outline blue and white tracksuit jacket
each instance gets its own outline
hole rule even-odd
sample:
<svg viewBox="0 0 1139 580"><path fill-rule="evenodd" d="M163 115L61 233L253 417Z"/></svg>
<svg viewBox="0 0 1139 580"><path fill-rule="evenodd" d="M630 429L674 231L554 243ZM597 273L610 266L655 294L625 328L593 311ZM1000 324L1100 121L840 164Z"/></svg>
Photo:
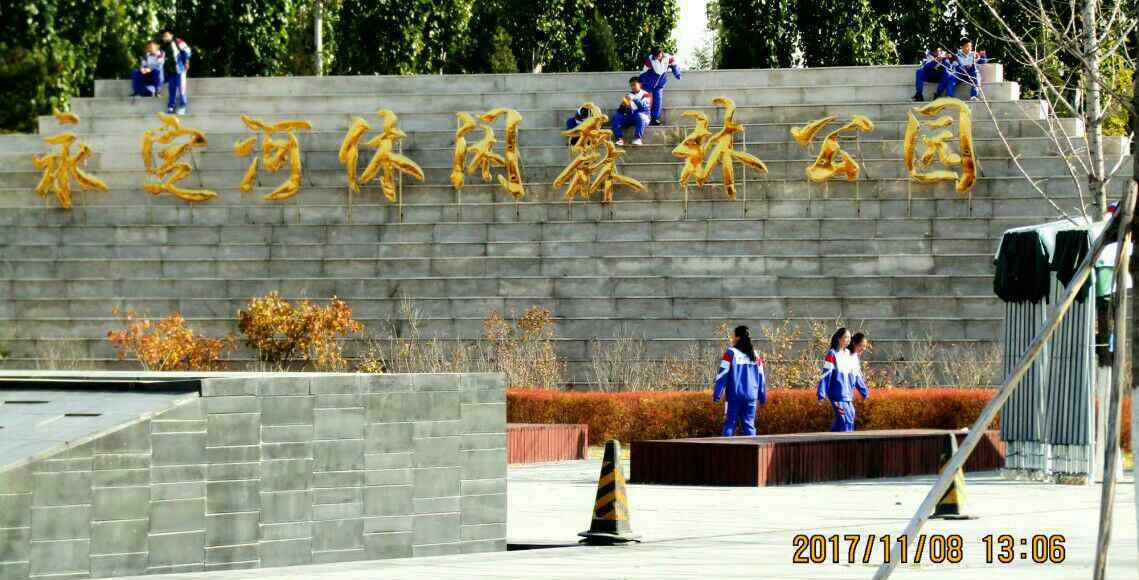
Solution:
<svg viewBox="0 0 1139 580"><path fill-rule="evenodd" d="M187 75L192 52L189 46L181 38L174 38L169 46L163 47L163 52L169 47L175 56L174 63L174 74L166 74L166 81L168 92L168 112L173 112L178 108L183 108L187 106Z"/></svg>
<svg viewBox="0 0 1139 580"><path fill-rule="evenodd" d="M164 55L160 52L156 54L146 54L140 62L140 66L132 72L132 94L136 96L153 96L159 93L164 82ZM141 73L143 68L150 69L149 73Z"/></svg>
<svg viewBox="0 0 1139 580"><path fill-rule="evenodd" d="M837 351L832 349L825 356L822 375L817 388L817 396L820 401L825 399L831 401L834 409L834 418L831 431L854 431L855 410L853 404L853 394L856 389L864 399L868 397L868 388L861 372L859 357L845 349Z"/></svg>
<svg viewBox="0 0 1139 580"><path fill-rule="evenodd" d="M762 358L753 361L743 352L731 346L723 355L713 388L713 400L718 403L722 396L728 402L722 432L724 436L734 435L736 422L741 422L744 435L752 436L756 434L755 422L756 406L766 402L765 378Z"/></svg>
<svg viewBox="0 0 1139 580"><path fill-rule="evenodd" d="M631 126L635 128L635 139L643 138L644 131L649 122L650 106L650 95L643 89L635 93L631 91L625 95L630 102L630 106L626 107L623 101L612 117L612 129L615 137L621 138L623 128Z"/></svg>
<svg viewBox="0 0 1139 580"><path fill-rule="evenodd" d="M680 70L674 56L663 52L660 59L654 59L651 54L645 58L640 76L643 89L649 92L651 96L651 120L660 120L663 101L663 90L667 83L667 78L669 71L677 80L681 78Z"/></svg>
<svg viewBox="0 0 1139 580"><path fill-rule="evenodd" d="M952 97L958 82L967 82L970 86L970 97L978 97L980 83L977 65L988 63L987 58L979 56L977 52L973 51L968 54L958 51L955 56L952 72L949 76L947 95Z"/></svg>
<svg viewBox="0 0 1139 580"><path fill-rule="evenodd" d="M932 83L937 84L937 94L945 94L949 85L953 62L951 58L943 58L939 60L927 51L923 60L919 65L915 74L915 95L922 95L925 83Z"/></svg>

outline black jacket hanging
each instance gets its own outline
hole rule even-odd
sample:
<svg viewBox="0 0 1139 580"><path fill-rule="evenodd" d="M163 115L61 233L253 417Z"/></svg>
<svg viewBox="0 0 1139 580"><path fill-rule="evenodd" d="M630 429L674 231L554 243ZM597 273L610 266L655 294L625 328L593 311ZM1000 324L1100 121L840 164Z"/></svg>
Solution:
<svg viewBox="0 0 1139 580"><path fill-rule="evenodd" d="M996 261L996 271L993 284L995 294L1006 302L1018 303L1027 302L1039 302L1047 298L1050 284L1049 257L1036 231L1009 232L1004 235Z"/></svg>
<svg viewBox="0 0 1139 580"><path fill-rule="evenodd" d="M1057 233L1055 242L1054 255L1052 260L1051 267L1056 273L1058 281L1066 288L1076 273L1079 266L1088 254L1090 248L1087 230L1064 230ZM1077 296L1077 301L1082 302L1086 299L1089 292L1090 282L1090 277L1081 288Z"/></svg>

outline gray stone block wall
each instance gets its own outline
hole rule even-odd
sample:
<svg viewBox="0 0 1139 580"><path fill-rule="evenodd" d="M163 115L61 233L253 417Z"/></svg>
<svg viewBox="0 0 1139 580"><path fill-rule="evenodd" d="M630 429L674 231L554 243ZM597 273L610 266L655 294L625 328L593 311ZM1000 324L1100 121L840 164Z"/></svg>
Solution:
<svg viewBox="0 0 1139 580"><path fill-rule="evenodd" d="M138 574L246 568L505 550L506 523L505 380L500 374L357 375L351 374L288 374L204 379L200 398L32 463L0 471L0 580L103 577Z"/></svg>

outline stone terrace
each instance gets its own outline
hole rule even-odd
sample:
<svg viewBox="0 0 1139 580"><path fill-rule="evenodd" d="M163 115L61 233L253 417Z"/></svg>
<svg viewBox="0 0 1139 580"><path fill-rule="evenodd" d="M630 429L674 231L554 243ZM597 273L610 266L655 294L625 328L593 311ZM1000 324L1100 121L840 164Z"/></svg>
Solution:
<svg viewBox="0 0 1139 580"><path fill-rule="evenodd" d="M182 184L219 190L218 199L197 205L145 193L139 143L143 130L158 126L159 99L128 100L126 81L98 81L94 98L73 99L72 110L83 118L76 130L94 150L87 169L109 183L111 192L78 194L73 211L60 211L31 192L39 177L30 157L46 149L39 135L0 135L0 345L11 351L7 366L27 367L61 344L93 365L113 365L114 353L105 338L115 307L130 307L159 316L178 309L202 332L224 334L234 330L233 314L248 298L279 289L286 297L345 298L373 333L399 317L402 297L414 299L427 334L455 339L478 337L481 322L492 309L521 311L534 304L550 308L557 320L559 346L575 382L585 381L590 340L642 335L656 357L712 338L713 330L724 319L756 325L841 317L875 336L880 360L904 356L907 339L928 335L941 345L986 345L998 339L1002 310L991 289L992 252L1002 230L1056 217L1022 175L996 132L998 126L1016 150L1023 167L1065 211L1080 205L1056 147L1042 126L1044 103L1019 99L1019 88L993 64L984 70L987 103L973 106L980 173L971 203L953 192L952 184L910 185L901 160L902 138L912 85L911 67L846 68L689 72L666 91L666 126L649 128L644 148L630 147L620 170L650 186L646 193L619 191L613 204L566 202L549 184L570 158L560 130L569 112L588 99L611 109L630 73L241 79L191 79L191 111L183 123L206 132L211 146L194 154L195 172ZM714 130L720 118L710 99L723 94L736 100L736 120L746 124L746 148L769 164L765 178L748 173L738 201L727 201L717 183L683 192L675 182L681 165L668 153L687 128L680 112L694 108L709 112ZM459 195L448 184L456 110L481 111L500 106L516 107L525 117L520 138L527 196L520 204L474 175ZM407 135L402 151L425 168L426 182L405 180L403 214L371 185L348 204L345 173L335 156L352 115L374 120L378 108L395 110ZM252 135L239 120L242 113L269 121L300 117L313 123L314 131L298 133L304 153L304 189L288 202L260 200L287 176L261 171L254 192L236 191L248 160L234 156L230 144ZM865 161L862 182L808 185L802 172L815 156L789 139L788 128L828 114L869 116L876 131L844 146ZM46 135L61 130L51 117L44 117L39 131ZM1080 121L1066 118L1063 129L1078 135ZM1120 142L1109 139L1108 150L1117 154Z"/></svg>

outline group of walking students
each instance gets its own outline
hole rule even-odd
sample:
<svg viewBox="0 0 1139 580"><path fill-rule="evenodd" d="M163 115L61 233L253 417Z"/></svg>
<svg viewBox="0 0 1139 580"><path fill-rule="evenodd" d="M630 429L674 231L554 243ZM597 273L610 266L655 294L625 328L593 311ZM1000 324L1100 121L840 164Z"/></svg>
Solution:
<svg viewBox="0 0 1139 580"><path fill-rule="evenodd" d="M755 421L757 405L766 403L766 383L762 359L755 351L747 325L734 328L730 346L722 358L713 388L713 401L718 403L722 399L727 401L722 436L731 436L737 432L737 422L744 436L756 435ZM828 401L834 414L831 431L853 431L855 419L854 392L858 391L864 399L868 397L868 387L861 371L861 355L870 344L864 333L851 334L845 327L837 329L831 338L828 351L824 358L817 393L818 401Z"/></svg>

